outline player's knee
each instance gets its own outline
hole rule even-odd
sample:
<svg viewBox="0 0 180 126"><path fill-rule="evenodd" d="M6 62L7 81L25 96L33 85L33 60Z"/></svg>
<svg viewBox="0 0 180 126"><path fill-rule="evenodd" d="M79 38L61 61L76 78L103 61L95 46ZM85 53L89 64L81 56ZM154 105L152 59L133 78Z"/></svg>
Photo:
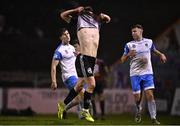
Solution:
<svg viewBox="0 0 180 126"><path fill-rule="evenodd" d="M94 78L92 78L88 80L87 85L88 83L88 88L90 88L94 90L95 86L95 82Z"/></svg>
<svg viewBox="0 0 180 126"><path fill-rule="evenodd" d="M134 94L135 101L140 101L141 97L140 93L135 93L137 94Z"/></svg>
<svg viewBox="0 0 180 126"><path fill-rule="evenodd" d="M75 87L75 91L78 92L80 92L83 88L83 86L81 85L76 85Z"/></svg>
<svg viewBox="0 0 180 126"><path fill-rule="evenodd" d="M146 94L147 100L149 101L153 101L154 100L154 96L151 92L150 94Z"/></svg>
<svg viewBox="0 0 180 126"><path fill-rule="evenodd" d="M90 90L94 90L95 86L95 83L93 84L94 83L90 84L89 83L88 87Z"/></svg>

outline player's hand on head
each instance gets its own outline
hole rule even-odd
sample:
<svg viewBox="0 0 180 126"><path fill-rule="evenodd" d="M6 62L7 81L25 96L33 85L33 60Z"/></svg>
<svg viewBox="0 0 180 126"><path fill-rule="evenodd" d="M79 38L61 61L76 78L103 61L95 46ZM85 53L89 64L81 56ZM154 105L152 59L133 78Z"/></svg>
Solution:
<svg viewBox="0 0 180 126"><path fill-rule="evenodd" d="M56 90L57 88L57 83L56 82L52 82L51 85L52 90Z"/></svg>
<svg viewBox="0 0 180 126"><path fill-rule="evenodd" d="M161 63L166 63L167 59L165 55L163 53L162 55L161 53L160 58Z"/></svg>
<svg viewBox="0 0 180 126"><path fill-rule="evenodd" d="M109 16L105 14L101 13L100 16L101 20L106 23L109 23L111 20L110 16Z"/></svg>
<svg viewBox="0 0 180 126"><path fill-rule="evenodd" d="M74 10L77 11L79 13L83 11L84 9L84 7L82 6L78 7Z"/></svg>

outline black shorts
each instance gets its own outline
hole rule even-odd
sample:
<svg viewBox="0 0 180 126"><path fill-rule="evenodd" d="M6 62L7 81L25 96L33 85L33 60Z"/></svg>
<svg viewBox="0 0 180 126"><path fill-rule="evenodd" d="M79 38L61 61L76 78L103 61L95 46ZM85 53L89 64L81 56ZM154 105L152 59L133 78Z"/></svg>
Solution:
<svg viewBox="0 0 180 126"><path fill-rule="evenodd" d="M96 58L94 57L84 55L80 54L79 54L76 59L76 60L75 64L78 77L88 77L93 76L95 63Z"/></svg>

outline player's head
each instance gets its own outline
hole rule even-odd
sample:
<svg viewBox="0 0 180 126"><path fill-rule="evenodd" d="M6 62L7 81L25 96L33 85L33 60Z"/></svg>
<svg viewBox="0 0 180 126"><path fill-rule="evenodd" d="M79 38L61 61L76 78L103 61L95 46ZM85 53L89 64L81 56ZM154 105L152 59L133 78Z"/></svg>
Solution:
<svg viewBox="0 0 180 126"><path fill-rule="evenodd" d="M70 35L67 29L66 28L62 28L61 30L60 28L60 32L59 35L60 33L59 37L63 44L68 44L70 41Z"/></svg>
<svg viewBox="0 0 180 126"><path fill-rule="evenodd" d="M102 0L79 0L79 5L80 5L86 8L87 6L87 10L91 10L90 11L94 13L92 14L99 15L100 14L102 10L104 5L104 1Z"/></svg>
<svg viewBox="0 0 180 126"><path fill-rule="evenodd" d="M85 5L84 10L88 12L93 12L93 8L90 6L86 6Z"/></svg>
<svg viewBox="0 0 180 126"><path fill-rule="evenodd" d="M93 8L90 6L85 6L83 12L82 10L81 14L86 14L91 15L95 12L93 12Z"/></svg>
<svg viewBox="0 0 180 126"><path fill-rule="evenodd" d="M143 29L142 25L138 24L136 24L132 26L131 29L131 33L134 40L141 40L143 35Z"/></svg>

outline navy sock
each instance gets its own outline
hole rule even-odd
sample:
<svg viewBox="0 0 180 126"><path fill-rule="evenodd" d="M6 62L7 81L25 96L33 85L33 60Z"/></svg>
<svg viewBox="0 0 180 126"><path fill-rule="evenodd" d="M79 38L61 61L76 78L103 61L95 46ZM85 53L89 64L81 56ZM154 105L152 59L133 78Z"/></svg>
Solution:
<svg viewBox="0 0 180 126"><path fill-rule="evenodd" d="M65 99L64 101L65 105L69 104L78 94L74 89L75 88L71 89L71 90L68 95Z"/></svg>
<svg viewBox="0 0 180 126"><path fill-rule="evenodd" d="M88 93L90 92L85 91L84 96L84 109L89 109L89 107L91 99L92 93Z"/></svg>

